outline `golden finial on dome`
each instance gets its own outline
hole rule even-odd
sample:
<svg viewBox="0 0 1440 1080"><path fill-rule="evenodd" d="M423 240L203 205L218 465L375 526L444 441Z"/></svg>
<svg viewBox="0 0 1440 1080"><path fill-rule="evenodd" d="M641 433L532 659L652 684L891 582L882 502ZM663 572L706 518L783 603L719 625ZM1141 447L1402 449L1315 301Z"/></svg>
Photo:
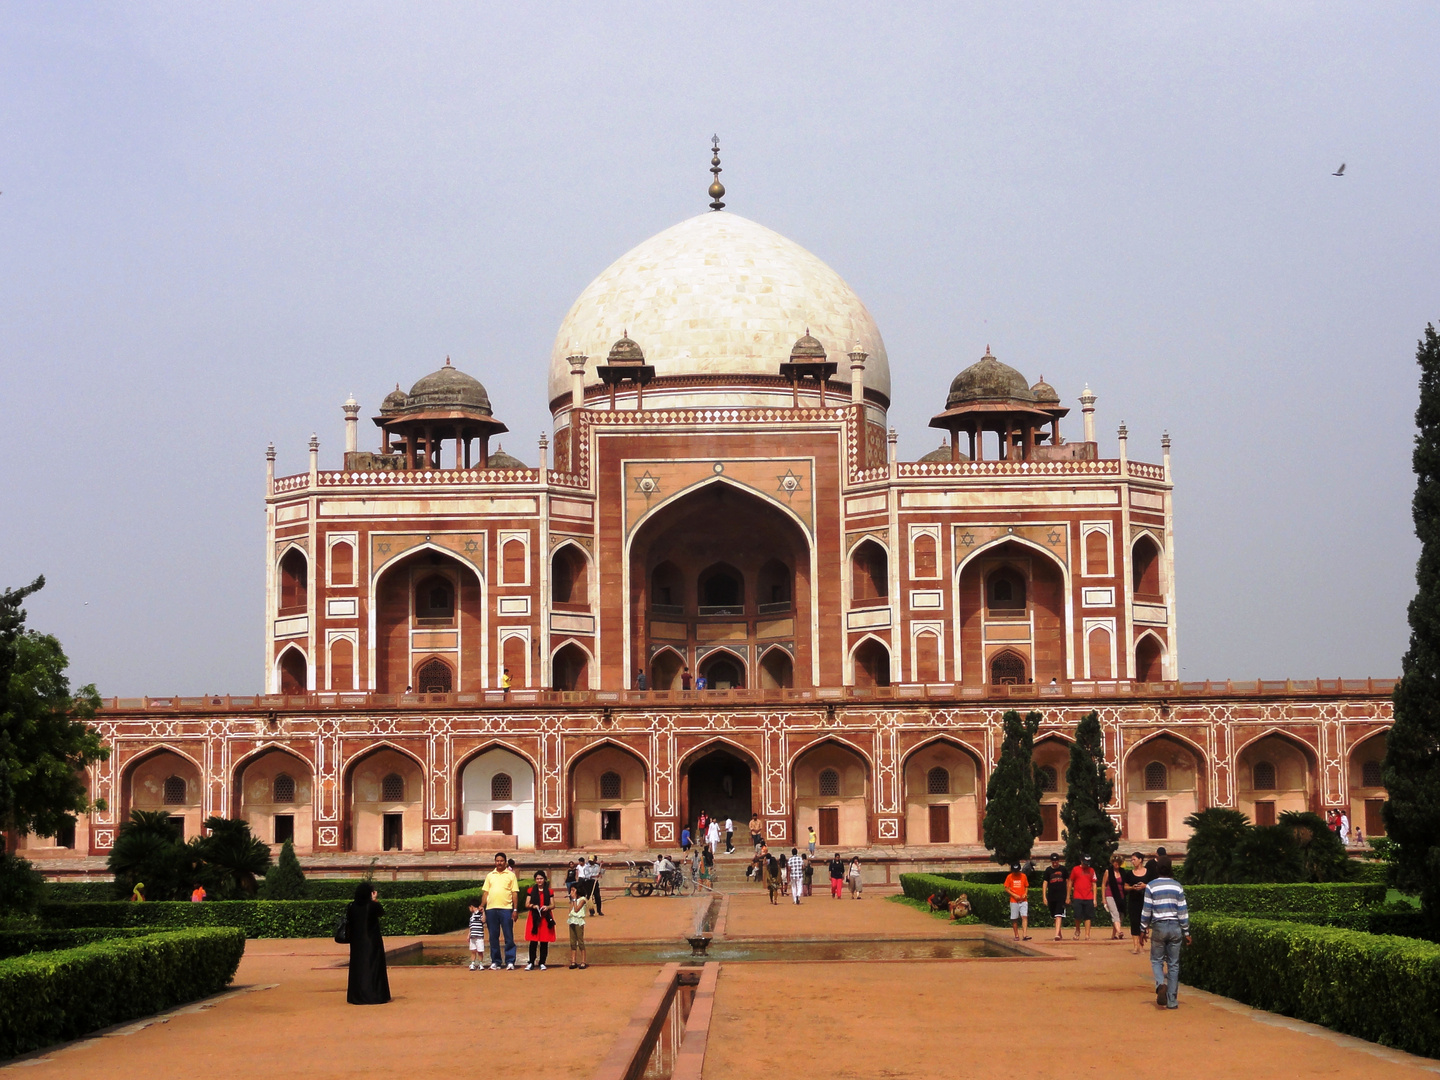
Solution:
<svg viewBox="0 0 1440 1080"><path fill-rule="evenodd" d="M720 166L718 134L712 138L712 161L710 170L714 178L708 190L711 199L710 206L713 211L722 210L725 204L722 200L726 190L719 180L719 175L722 170Z"/></svg>

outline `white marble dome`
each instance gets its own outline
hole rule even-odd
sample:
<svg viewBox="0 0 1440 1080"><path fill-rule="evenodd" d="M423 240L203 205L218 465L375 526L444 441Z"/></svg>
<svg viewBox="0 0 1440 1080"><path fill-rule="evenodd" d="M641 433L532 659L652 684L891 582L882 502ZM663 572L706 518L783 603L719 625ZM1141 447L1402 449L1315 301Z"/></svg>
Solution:
<svg viewBox="0 0 1440 1080"><path fill-rule="evenodd" d="M614 262L583 291L562 322L553 347L549 380L550 399L568 398L570 387L569 355L586 354L586 385L599 384L595 366L604 363L613 343L625 333L641 347L657 378L693 374L777 375L798 338L808 331L823 344L831 361L839 364L835 380L848 384L850 373L846 354L858 346L868 354L864 383L890 399L888 358L879 330L864 304L836 272L801 246L765 227L731 213L711 211L679 223L644 242Z"/></svg>

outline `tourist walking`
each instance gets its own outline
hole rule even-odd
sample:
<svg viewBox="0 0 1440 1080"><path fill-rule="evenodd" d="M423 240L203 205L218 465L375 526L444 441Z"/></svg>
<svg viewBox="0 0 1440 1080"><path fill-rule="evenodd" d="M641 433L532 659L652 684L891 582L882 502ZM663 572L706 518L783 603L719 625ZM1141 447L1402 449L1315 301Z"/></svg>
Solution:
<svg viewBox="0 0 1440 1080"><path fill-rule="evenodd" d="M346 929L350 955L348 976L347 1003L359 1005L383 1004L391 1001L383 940L379 924L385 910L378 902L378 893L369 881L362 881L356 887L353 901L347 906Z"/></svg>
<svg viewBox="0 0 1440 1080"><path fill-rule="evenodd" d="M1092 857L1087 854L1082 856L1081 864L1072 869L1067 884L1067 902L1070 908L1070 915L1075 927L1074 938L1078 940L1081 935L1081 927L1083 922L1085 940L1089 940L1091 936L1091 928L1095 910L1095 899L1097 876L1092 864Z"/></svg>
<svg viewBox="0 0 1440 1080"><path fill-rule="evenodd" d="M813 895L814 860L807 856L804 860L803 871L803 895L809 897Z"/></svg>
<svg viewBox="0 0 1440 1080"><path fill-rule="evenodd" d="M845 875L845 866L842 858L835 852L828 864L831 892L832 898L836 900L842 899L843 884Z"/></svg>
<svg viewBox="0 0 1440 1080"><path fill-rule="evenodd" d="M767 854L763 856L765 881L771 905L778 905L778 895L781 889L781 883L782 867L779 860L775 856Z"/></svg>
<svg viewBox="0 0 1440 1080"><path fill-rule="evenodd" d="M1111 920L1112 932L1112 940L1124 940L1124 912L1126 901L1123 874L1123 857L1116 851L1111 856L1110 863L1106 871L1103 886L1104 903Z"/></svg>
<svg viewBox="0 0 1440 1080"><path fill-rule="evenodd" d="M733 841L734 833L734 823L732 818L727 816L724 825L724 836L725 840L726 854L731 854L735 852Z"/></svg>
<svg viewBox="0 0 1440 1080"><path fill-rule="evenodd" d="M572 860L568 863L566 875L564 882L564 886L567 896L573 887L577 884L578 879L576 862Z"/></svg>
<svg viewBox="0 0 1440 1080"><path fill-rule="evenodd" d="M469 906L470 914L468 924L468 945L471 956L469 967L471 971L484 969L484 932L485 918L479 897L471 899Z"/></svg>
<svg viewBox="0 0 1440 1080"><path fill-rule="evenodd" d="M585 947L586 899L576 888L572 888L569 893L570 903L567 920L570 950L570 970L587 968Z"/></svg>
<svg viewBox="0 0 1440 1080"><path fill-rule="evenodd" d="M1054 940L1058 941L1062 938L1061 930L1065 912L1065 902L1068 889L1068 879L1058 853L1051 853L1050 864L1045 871L1043 878L1047 906L1054 921Z"/></svg>
<svg viewBox="0 0 1440 1080"><path fill-rule="evenodd" d="M803 887L804 858L798 853L798 848L792 847L792 851L788 861L788 879L791 896L794 903L799 906Z"/></svg>
<svg viewBox="0 0 1440 1080"><path fill-rule="evenodd" d="M1130 866L1124 872L1123 876L1129 925L1133 941L1132 955L1139 953L1142 943L1141 922L1145 887L1149 877L1145 867L1143 853L1136 851L1130 858Z"/></svg>
<svg viewBox="0 0 1440 1080"><path fill-rule="evenodd" d="M817 837L814 826L809 826L808 830L807 844L809 856L813 857L816 851L817 841Z"/></svg>
<svg viewBox="0 0 1440 1080"><path fill-rule="evenodd" d="M1004 880L1004 887L1009 900L1011 926L1016 940L1031 940L1028 930L1028 900L1029 882L1019 863L1013 863L1010 868L1010 872Z"/></svg>
<svg viewBox="0 0 1440 1080"><path fill-rule="evenodd" d="M1342 844L1348 847L1350 843L1351 824L1348 812L1342 811L1339 818L1339 830Z"/></svg>
<svg viewBox="0 0 1440 1080"><path fill-rule="evenodd" d="M509 868L507 857L503 852L495 855L495 867L485 878L482 890L482 901L485 906L487 931L490 943L491 970L514 970L516 950L514 940L514 915L518 905L519 886L515 873Z"/></svg>
<svg viewBox="0 0 1440 1080"><path fill-rule="evenodd" d="M1183 887L1173 878L1171 860L1165 858L1157 861L1156 877L1145 886L1141 924L1143 933L1149 936L1152 971L1155 984L1157 1006L1177 1009L1181 943L1190 944L1188 908Z"/></svg>
<svg viewBox="0 0 1440 1080"><path fill-rule="evenodd" d="M691 831L688 825L682 828L680 840L682 852L688 853L692 845L691 835Z"/></svg>
<svg viewBox="0 0 1440 1080"><path fill-rule="evenodd" d="M550 943L556 940L553 906L554 898L548 883L548 876L544 870L537 870L534 876L534 883L526 890L527 906L527 916L525 932L525 939L528 943L528 960L525 970L536 970L538 950L538 970L547 970L548 948Z"/></svg>
<svg viewBox="0 0 1440 1080"><path fill-rule="evenodd" d="M752 813L748 826L751 842L758 855L763 845L763 833L761 821L757 813Z"/></svg>
<svg viewBox="0 0 1440 1080"><path fill-rule="evenodd" d="M863 890L862 874L860 861L857 856L852 858L849 868L849 879L852 899L861 899Z"/></svg>
<svg viewBox="0 0 1440 1080"><path fill-rule="evenodd" d="M720 841L721 831L720 825L718 819L712 819L708 825L707 838L707 845L712 858L715 853Z"/></svg>

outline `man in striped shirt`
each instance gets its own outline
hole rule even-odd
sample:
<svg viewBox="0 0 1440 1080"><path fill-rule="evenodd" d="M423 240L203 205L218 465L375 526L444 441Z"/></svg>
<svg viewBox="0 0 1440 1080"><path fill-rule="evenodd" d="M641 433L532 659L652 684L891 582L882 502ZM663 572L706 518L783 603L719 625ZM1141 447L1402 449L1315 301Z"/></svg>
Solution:
<svg viewBox="0 0 1440 1080"><path fill-rule="evenodd" d="M1171 859L1161 856L1157 861L1155 878L1145 886L1141 923L1142 937L1149 935L1150 941L1152 970L1156 988L1157 1006L1173 1009L1177 1008L1181 941L1190 944L1188 908L1183 888L1173 876Z"/></svg>
<svg viewBox="0 0 1440 1080"><path fill-rule="evenodd" d="M798 852L798 848L792 847L792 853L788 860L788 879L793 902L799 906L804 884L803 877L805 860Z"/></svg>

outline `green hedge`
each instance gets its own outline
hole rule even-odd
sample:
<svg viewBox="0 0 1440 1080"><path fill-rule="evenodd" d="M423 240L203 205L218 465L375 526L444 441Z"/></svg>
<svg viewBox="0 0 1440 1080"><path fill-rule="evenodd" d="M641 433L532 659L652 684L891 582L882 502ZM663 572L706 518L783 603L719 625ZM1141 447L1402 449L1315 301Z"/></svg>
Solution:
<svg viewBox="0 0 1440 1080"><path fill-rule="evenodd" d="M43 904L39 912L46 925L58 928L97 927L133 927L166 928L225 926L242 928L248 938L331 937L349 902L341 900L248 901ZM446 933L463 928L469 922L468 900L479 895L478 888L413 899L383 899L385 912L380 929L387 937Z"/></svg>
<svg viewBox="0 0 1440 1080"><path fill-rule="evenodd" d="M100 927L96 928L51 929L0 932L0 959L4 959L34 953L72 948L111 938L139 936L154 932L145 928Z"/></svg>
<svg viewBox="0 0 1440 1080"><path fill-rule="evenodd" d="M69 882L52 882L47 885L44 900L51 902L102 902L116 899L115 891L116 887L112 879Z"/></svg>
<svg viewBox="0 0 1440 1080"><path fill-rule="evenodd" d="M1190 985L1238 1000L1257 1008L1286 1015L1417 1054L1440 1058L1440 945L1407 938L1375 935L1327 927L1199 914L1192 919L1193 945L1182 952L1181 980Z"/></svg>
<svg viewBox="0 0 1440 1080"><path fill-rule="evenodd" d="M1003 886L967 880L954 875L918 874L900 874L900 882L905 896L923 902L933 893L949 902L963 893L969 897L973 914L985 923L997 926L1009 926L1009 898ZM1048 925L1052 918L1045 903L1043 887L1033 887L1028 894L1030 925ZM1102 899L1098 901L1093 925L1107 928L1112 924Z"/></svg>
<svg viewBox="0 0 1440 1080"><path fill-rule="evenodd" d="M71 949L31 954L0 961L0 1058L9 1058L128 1020L153 1014L218 992L231 982L244 950L245 936L233 928L210 928L111 939Z"/></svg>
<svg viewBox="0 0 1440 1080"><path fill-rule="evenodd" d="M384 899L409 899L472 889L478 891L483 883L480 879L454 879L429 881L386 881L374 883ZM98 881L68 882L51 883L48 887L47 901L59 903L102 902L117 900L114 883L110 880ZM307 900L351 900L360 878L310 879L305 882Z"/></svg>
<svg viewBox="0 0 1440 1080"><path fill-rule="evenodd" d="M1384 902L1387 888L1382 884L1330 883L1315 884L1255 884L1187 885L1185 891L1189 911L1220 914L1266 912L1272 915L1279 912L1297 912L1331 914L1357 911L1377 906Z"/></svg>

